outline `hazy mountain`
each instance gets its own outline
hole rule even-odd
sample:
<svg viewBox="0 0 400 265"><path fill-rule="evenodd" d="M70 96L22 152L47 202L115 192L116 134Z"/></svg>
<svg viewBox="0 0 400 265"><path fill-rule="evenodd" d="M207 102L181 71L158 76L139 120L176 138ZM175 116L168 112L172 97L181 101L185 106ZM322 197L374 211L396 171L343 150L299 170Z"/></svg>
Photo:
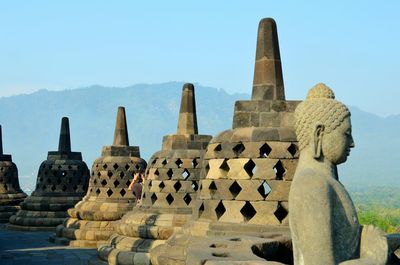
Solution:
<svg viewBox="0 0 400 265"><path fill-rule="evenodd" d="M138 85L122 88L95 86L71 90L57 91L42 90L31 94L0 98L0 123L3 127L3 144L5 153L11 153L19 169L21 185L26 189L34 186L39 165L45 159L48 151L57 149L61 117L66 116L70 117L71 139L73 151L81 151L85 160L90 168L94 159L100 155L102 146L112 144L117 107L121 105L126 107L128 127L131 145L139 145L143 159L148 159L153 153L161 148L162 136L176 132L177 121L180 102L182 83L172 82L163 84L145 85ZM400 129L400 115L383 118L352 107L352 118L354 135L356 146L346 164L339 169L344 183L356 188L372 185L400 186L398 174L400 167L399 159L400 141L396 136ZM240 99L248 99L251 95L241 94L228 94L224 90L196 85L196 98L199 129L200 133L213 135L231 127L234 102Z"/></svg>

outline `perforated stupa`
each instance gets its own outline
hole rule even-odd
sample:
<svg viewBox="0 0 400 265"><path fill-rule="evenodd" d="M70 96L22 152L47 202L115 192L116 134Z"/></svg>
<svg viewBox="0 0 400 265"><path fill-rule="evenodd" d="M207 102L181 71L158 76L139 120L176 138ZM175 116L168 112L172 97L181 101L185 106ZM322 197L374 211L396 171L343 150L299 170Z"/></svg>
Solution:
<svg viewBox="0 0 400 265"><path fill-rule="evenodd" d="M290 237L288 223L288 194L298 159L298 147L294 127L294 111L299 101L285 101L284 89L276 25L273 19L262 19L259 25L252 96L251 100L236 101L232 128L215 136L207 147L193 219L184 229L182 233L176 233L164 244L150 250L152 264L217 264L216 261L227 262L222 264L249 264L271 260L290 263L291 254L283 255L277 252L290 252Z"/></svg>
<svg viewBox="0 0 400 265"><path fill-rule="evenodd" d="M2 135L2 128L0 124L0 223L7 223L10 217L14 214L20 209L19 204L25 199L27 195L21 190L19 183L18 174L18 170L16 164L12 162L12 156L7 154L3 154Z"/></svg>
<svg viewBox="0 0 400 265"><path fill-rule="evenodd" d="M128 132L126 122L125 109L119 106L118 110L113 145L109 146L104 146L102 150L102 156L96 159L93 164L88 190L86 196L73 208L68 210L69 218L65 220L63 224L58 226L56 230L56 236L51 237L50 240L59 243L67 244L78 247L97 247L97 244L105 243L114 231L114 223L135 206L136 202L136 198L132 191L127 190L135 172L144 172L146 167L146 161L140 158L139 146L129 146Z"/></svg>
<svg viewBox="0 0 400 265"><path fill-rule="evenodd" d="M36 187L32 194L21 203L21 210L11 217L9 228L17 230L38 231L54 231L56 226L62 223L67 216L67 209L73 207L76 203L82 199L88 187L89 173L86 163L82 160L82 156L80 152L71 152L71 148L69 124L68 118L64 117L62 120L58 151L52 151L48 152L47 160L42 162L39 169L36 183Z"/></svg>
<svg viewBox="0 0 400 265"><path fill-rule="evenodd" d="M164 136L162 148L151 157L143 186L142 203L124 216L116 225L116 234L112 236L107 244L98 249L100 258L112 264L125 264L129 260L136 264L148 264L149 260L148 252L152 248L162 243L174 233L181 230L182 226L186 224L192 213L192 209L195 204L199 178L202 167L202 157L211 136L198 134L197 119L196 114L194 85L185 83L182 90L182 97L176 134Z"/></svg>

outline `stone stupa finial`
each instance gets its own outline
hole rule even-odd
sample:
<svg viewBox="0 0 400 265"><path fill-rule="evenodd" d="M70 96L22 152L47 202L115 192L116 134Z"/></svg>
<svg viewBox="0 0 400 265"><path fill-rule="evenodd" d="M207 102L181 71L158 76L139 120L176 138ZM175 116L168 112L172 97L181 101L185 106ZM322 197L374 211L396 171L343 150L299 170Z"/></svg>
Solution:
<svg viewBox="0 0 400 265"><path fill-rule="evenodd" d="M183 85L181 103L179 117L177 130L177 134L183 135L192 134L198 134L197 120L196 111L195 100L194 87L192 83L187 83Z"/></svg>
<svg viewBox="0 0 400 265"><path fill-rule="evenodd" d="M71 152L70 130L69 127L69 120L67 117L63 117L61 123L60 135L59 140L59 144L58 151L61 152L66 153Z"/></svg>
<svg viewBox="0 0 400 265"><path fill-rule="evenodd" d="M257 41L256 56L254 74L252 96L252 100L285 100L284 87L278 39L276 24L272 18L264 18L259 22Z"/></svg>
<svg viewBox="0 0 400 265"><path fill-rule="evenodd" d="M127 125L126 121L125 108L121 106L118 107L118 108L116 124L113 145L116 146L129 146L129 142Z"/></svg>

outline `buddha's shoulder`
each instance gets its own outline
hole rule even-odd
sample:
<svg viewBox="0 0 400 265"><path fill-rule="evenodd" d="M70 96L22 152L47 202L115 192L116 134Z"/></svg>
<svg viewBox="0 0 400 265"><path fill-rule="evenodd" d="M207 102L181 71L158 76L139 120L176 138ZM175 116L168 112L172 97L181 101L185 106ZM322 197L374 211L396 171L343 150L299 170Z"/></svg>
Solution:
<svg viewBox="0 0 400 265"><path fill-rule="evenodd" d="M329 180L331 177L322 175L319 171L312 168L306 168L296 171L293 182L292 186L301 188L302 187L321 189L327 189L332 185Z"/></svg>

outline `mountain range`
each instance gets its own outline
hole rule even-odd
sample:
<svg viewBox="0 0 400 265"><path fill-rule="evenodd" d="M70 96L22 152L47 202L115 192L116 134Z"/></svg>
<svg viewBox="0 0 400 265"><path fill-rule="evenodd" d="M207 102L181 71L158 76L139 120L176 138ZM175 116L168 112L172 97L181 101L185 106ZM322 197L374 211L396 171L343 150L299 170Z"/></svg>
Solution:
<svg viewBox="0 0 400 265"><path fill-rule="evenodd" d="M161 149L162 136L176 132L182 84L178 81L159 84L140 84L127 87L114 87L94 86L76 89L57 91L41 90L34 93L0 98L0 123L3 129L3 145L4 153L11 154L19 169L20 185L29 193L35 185L37 171L41 162L46 159L48 151L57 150L61 119L64 115L70 118L71 140L73 151L80 151L89 168L96 157L100 156L102 145L112 145L117 107L125 105L130 141L130 145L139 145L143 159L149 159L152 154ZM371 186L400 186L399 174L400 170L400 140L397 136L400 129L400 115L386 117L384 118L361 110L355 107L350 107L352 114L353 133L356 145L352 151L347 163L339 167L339 174L343 183L354 189L360 189ZM250 99L250 94L230 94L221 89L196 84L196 99L199 133L213 135L232 127L233 103L237 100Z"/></svg>

